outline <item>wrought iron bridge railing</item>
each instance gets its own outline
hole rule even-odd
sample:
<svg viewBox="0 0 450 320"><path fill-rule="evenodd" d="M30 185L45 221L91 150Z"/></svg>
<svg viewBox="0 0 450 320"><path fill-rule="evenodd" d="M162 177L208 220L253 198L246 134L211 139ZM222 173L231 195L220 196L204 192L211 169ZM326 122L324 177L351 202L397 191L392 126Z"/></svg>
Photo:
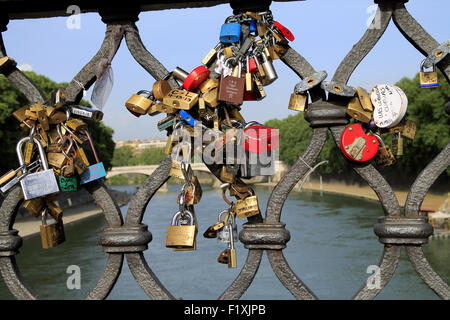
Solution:
<svg viewBox="0 0 450 320"><path fill-rule="evenodd" d="M317 159L330 131L335 142L339 143L340 136L348 122L342 97L336 94L329 94L326 100L323 88L317 87L311 92L312 102L304 115L310 124L313 133L308 147L272 191L264 217L260 215L249 218L239 236L240 240L248 250L247 258L238 276L221 295L218 299L239 299L251 284L257 272L264 252L266 252L272 269L282 283L296 299L318 299L315 295L290 268L282 252L290 238L290 233L280 220L283 205L289 193ZM377 194L385 216L375 225L374 230L384 248L379 262L381 281L379 288L369 288L365 282L352 299L374 299L393 277L403 247L420 278L442 299L450 299L450 287L433 269L424 255L422 248L433 231L426 219L418 215L421 204L434 181L450 164L450 141L441 151L417 177L410 189L403 209L400 205L391 187L375 167L370 164L356 165L352 163L353 168ZM144 211L159 188L168 180L171 158L167 157L139 188L132 198L125 219L102 183L91 183L86 187L102 210L108 225L101 233L99 242L107 256L107 265L95 287L86 299L105 299L113 288L119 276L125 258L135 279L151 299L175 299L154 274L145 260L143 253L152 238L147 226L142 223ZM126 8L105 8L94 0L81 5L82 12L98 12L106 26L105 38L98 52L75 76L66 89L67 99L75 103L81 100L83 90L79 84L88 89L107 65L111 62L123 39L135 60L152 76L158 80L165 76L168 71L145 47L135 24L140 11L174 8L212 6L228 1L210 1L159 3L145 1ZM408 0L374 0L378 7L374 20L379 24L377 28L369 27L360 40L343 59L332 78L332 82L345 85L355 69L381 38L391 20L407 40L425 56L430 56L440 46L407 11L404 4ZM23 200L21 190L17 187L7 195L0 209L0 272L10 291L19 299L38 299L37 294L24 280L14 258L23 242L13 226L17 210ZM8 1L0 1L0 31L5 32L9 19L41 17L64 15L68 4L61 1L56 4L43 1ZM45 95L22 71L16 68L4 75L26 96L30 103L45 102ZM296 51L290 47L280 59L302 79L314 73L315 69ZM450 76L450 54L436 64L448 81ZM254 7L255 2L245 1L231 1L235 13ZM6 56L6 50L0 33L0 57ZM258 2L258 6L270 7L270 1Z"/></svg>

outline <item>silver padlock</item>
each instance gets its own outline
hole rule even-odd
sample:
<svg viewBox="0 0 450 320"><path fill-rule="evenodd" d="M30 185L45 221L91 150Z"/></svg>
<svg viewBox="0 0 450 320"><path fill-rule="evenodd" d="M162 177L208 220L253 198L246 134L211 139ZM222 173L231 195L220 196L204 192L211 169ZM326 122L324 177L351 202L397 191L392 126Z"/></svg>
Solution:
<svg viewBox="0 0 450 320"><path fill-rule="evenodd" d="M275 81L278 77L278 76L272 63L266 56L264 52L261 54L263 58L263 62L262 66L263 66L265 72L264 85L268 85Z"/></svg>
<svg viewBox="0 0 450 320"><path fill-rule="evenodd" d="M224 227L217 231L217 241L220 243L225 243L229 244L231 240L230 237L232 233L233 236L233 241L237 242L238 240L237 224L236 223L232 223L232 219L231 214L227 221L224 226ZM228 210L223 210L219 215L219 221L223 221L222 219L222 215L228 213Z"/></svg>
<svg viewBox="0 0 450 320"><path fill-rule="evenodd" d="M17 143L16 150L17 155L20 166L22 166L24 163L22 151L22 145L26 142L32 139L37 146L39 151L40 162L42 170L38 172L27 174L20 182L25 200L28 200L59 192L59 187L53 170L48 168L47 159L45 153L41 144L36 138L27 137L23 138Z"/></svg>

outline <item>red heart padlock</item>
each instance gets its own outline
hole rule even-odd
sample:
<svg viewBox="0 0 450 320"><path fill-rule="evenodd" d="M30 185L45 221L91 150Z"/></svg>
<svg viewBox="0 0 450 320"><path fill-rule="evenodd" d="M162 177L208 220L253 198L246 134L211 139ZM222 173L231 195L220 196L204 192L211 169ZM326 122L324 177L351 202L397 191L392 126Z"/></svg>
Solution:
<svg viewBox="0 0 450 320"><path fill-rule="evenodd" d="M289 29L288 29L279 23L280 22L275 21L273 24L274 26L278 28L285 38L289 40L290 41L294 41L294 36Z"/></svg>
<svg viewBox="0 0 450 320"><path fill-rule="evenodd" d="M193 91L194 90L203 82L209 77L210 73L210 72L206 67L202 65L194 69L187 77L184 81L182 85L183 88L189 91Z"/></svg>
<svg viewBox="0 0 450 320"><path fill-rule="evenodd" d="M245 139L245 150L259 154L278 149L279 143L279 130L265 126L257 123L248 127L244 129Z"/></svg>
<svg viewBox="0 0 450 320"><path fill-rule="evenodd" d="M378 150L379 143L376 137L367 135L360 124L355 123L345 128L341 135L340 144L340 148L345 157L350 160L356 162L361 163L369 161L375 156Z"/></svg>

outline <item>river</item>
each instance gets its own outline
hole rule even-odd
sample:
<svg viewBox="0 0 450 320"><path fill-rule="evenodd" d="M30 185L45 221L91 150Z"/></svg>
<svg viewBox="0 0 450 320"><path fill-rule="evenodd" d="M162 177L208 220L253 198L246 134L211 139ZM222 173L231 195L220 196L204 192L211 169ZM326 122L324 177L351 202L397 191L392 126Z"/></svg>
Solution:
<svg viewBox="0 0 450 320"><path fill-rule="evenodd" d="M373 227L382 212L380 205L376 202L353 197L309 191L300 193L292 192L285 203L281 218L292 237L283 253L292 269L320 299L350 299L371 274L366 272L369 266L378 264L383 249L373 232ZM176 298L191 299L216 299L238 275L247 255L247 251L240 242L236 245L238 262L238 269L230 269L225 265L216 262L219 253L225 248L225 244L217 243L216 239L206 239L201 236L208 226L214 223L220 210L226 207L219 191L205 186L202 199L196 210L199 227L196 251L174 252L164 246L167 226L177 209L176 198L180 186L171 185L168 192L158 192L149 204L142 223L148 224L153 240L144 254L150 267L164 285ZM66 242L50 250L42 250L39 236L27 239L16 258L20 269L25 279L43 299L83 299L94 287L106 264L106 255L97 244L99 234L106 224L102 214L65 226ZM393 278L376 299L435 299L439 298L422 282L403 251L397 270ZM241 299L293 299L292 295L288 292L273 273L266 255L264 254L259 270L252 284ZM424 251L432 266L448 283L450 279L450 239L433 239L424 246ZM108 299L148 299L131 274L125 259L122 272ZM81 271L81 289L68 289L66 282L70 275L66 272L69 265L78 265ZM264 211L271 189L267 187L257 187L260 209ZM3 281L0 281L0 299L13 299ZM136 186L115 186L114 189L134 193ZM239 231L244 220L238 220ZM126 206L121 208L124 216L127 210Z"/></svg>

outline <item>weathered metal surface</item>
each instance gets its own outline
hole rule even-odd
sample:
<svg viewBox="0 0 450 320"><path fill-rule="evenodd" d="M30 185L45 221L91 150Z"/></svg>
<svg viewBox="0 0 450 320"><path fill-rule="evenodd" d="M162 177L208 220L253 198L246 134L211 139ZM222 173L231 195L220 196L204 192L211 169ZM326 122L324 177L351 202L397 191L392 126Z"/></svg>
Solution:
<svg viewBox="0 0 450 320"><path fill-rule="evenodd" d="M239 274L218 299L224 300L240 298L252 283L260 266L262 256L265 251L271 266L278 279L296 299L314 299L318 298L292 270L283 254L283 250L288 244L290 234L284 223L280 221L283 205L292 189L314 165L330 132L336 144L349 120L344 109L353 91L347 84L355 69L381 38L392 19L399 30L424 56L429 56L441 45L428 34L407 11L403 3L408 1L375 0L379 6L372 25L344 58L330 81L309 89L312 102L305 113L305 119L311 124L312 136L308 146L288 172L274 188L268 200L265 215L259 214L249 218L240 234L240 239L248 250L247 258ZM402 249L406 248L410 261L421 278L441 298L450 300L450 287L433 269L423 254L422 247L432 233L432 229L425 219L418 216L419 209L429 189L437 178L450 164L450 141L438 156L420 173L411 187L403 211L390 185L373 164L348 163L367 183L376 193L385 216L374 222L374 232L379 238L383 249L379 264L380 286L373 289L366 280L352 299L374 299L390 281L395 273ZM105 299L114 286L120 274L125 255L132 274L143 290L152 299L175 299L159 280L147 263L143 254L152 238L149 226L142 224L143 215L155 194L168 179L172 160L169 155L138 189L132 199L124 223L119 209L102 184L94 182L85 186L103 210L108 226L100 233L99 242L108 256L107 265L101 277L86 299ZM135 60L155 79L161 79L169 72L144 46L135 23L140 11L187 7L214 6L228 1L173 2L168 4L143 1L122 11L112 7L106 9L96 5L96 1L90 1L88 5L80 4L84 12L98 11L106 27L105 38L98 52L71 81L67 89L69 100L76 102L80 100L83 88L87 90L104 71L111 62L123 39ZM37 299L38 295L25 282L14 259L22 244L22 239L13 228L15 215L22 200L21 188L14 188L6 197L0 209L0 272L10 291L19 299ZM13 19L35 16L65 15L66 4L62 2L52 8L41 1L24 9L18 9L25 1L0 1L0 30L5 32L8 19L5 12ZM32 102L43 102L45 98L41 90L19 70L15 69L4 75ZM281 59L300 79L304 79L316 72L309 62L298 52L288 46ZM241 12L254 7L268 7L271 1L230 1L234 13ZM450 72L450 54L437 61L437 65L449 80ZM213 175L220 178L220 166L207 165ZM6 55L5 47L0 36L0 57ZM171 86L176 87L175 81L170 79Z"/></svg>

